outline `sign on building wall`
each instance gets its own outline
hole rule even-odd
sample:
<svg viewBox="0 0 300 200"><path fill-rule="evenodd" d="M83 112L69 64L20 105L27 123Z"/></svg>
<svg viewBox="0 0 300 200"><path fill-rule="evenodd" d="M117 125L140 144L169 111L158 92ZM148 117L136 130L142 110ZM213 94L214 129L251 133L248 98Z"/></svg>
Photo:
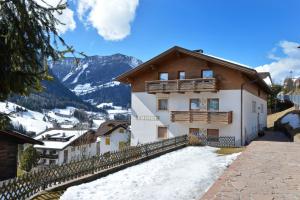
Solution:
<svg viewBox="0 0 300 200"><path fill-rule="evenodd" d="M159 120L159 116L137 116L137 120L153 121L155 121Z"/></svg>

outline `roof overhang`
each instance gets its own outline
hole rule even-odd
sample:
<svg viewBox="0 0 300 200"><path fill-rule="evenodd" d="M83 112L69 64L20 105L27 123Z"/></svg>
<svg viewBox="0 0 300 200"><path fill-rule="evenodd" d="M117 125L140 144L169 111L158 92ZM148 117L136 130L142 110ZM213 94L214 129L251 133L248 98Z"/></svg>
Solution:
<svg viewBox="0 0 300 200"><path fill-rule="evenodd" d="M269 86L260 77L258 72L248 66L238 63L220 58L214 56L201 53L189 50L178 46L175 46L142 64L122 74L114 79L116 80L123 83L130 84L133 77L138 73L148 69L152 67L157 63L161 61L166 57L171 54L174 53L178 55L182 54L194 57L200 59L208 61L214 63L236 70L240 71L245 74L251 77L253 77L257 79L261 79L262 80L258 80L258 83L270 94L271 90Z"/></svg>

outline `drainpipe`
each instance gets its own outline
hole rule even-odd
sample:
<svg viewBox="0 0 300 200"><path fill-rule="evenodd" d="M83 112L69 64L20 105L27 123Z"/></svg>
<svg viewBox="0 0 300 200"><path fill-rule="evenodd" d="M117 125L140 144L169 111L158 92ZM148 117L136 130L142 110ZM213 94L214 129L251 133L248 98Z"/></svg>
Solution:
<svg viewBox="0 0 300 200"><path fill-rule="evenodd" d="M254 79L256 80L250 80L252 81L245 82L241 84L241 119L240 124L241 128L240 126L241 131L240 132L241 142L241 146L243 146L243 94L244 86L248 84L252 84L258 81L258 79Z"/></svg>

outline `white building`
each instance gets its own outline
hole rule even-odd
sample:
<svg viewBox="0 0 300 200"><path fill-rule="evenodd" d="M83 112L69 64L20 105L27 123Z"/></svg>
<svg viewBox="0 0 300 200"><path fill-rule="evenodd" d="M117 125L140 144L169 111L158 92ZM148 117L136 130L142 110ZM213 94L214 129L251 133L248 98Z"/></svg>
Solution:
<svg viewBox="0 0 300 200"><path fill-rule="evenodd" d="M120 150L124 147L130 145L130 136L129 123L125 121L110 120L101 124L96 133L97 139L97 141L100 141L100 149L101 153L105 153L111 151L116 151Z"/></svg>
<svg viewBox="0 0 300 200"><path fill-rule="evenodd" d="M55 164L59 165L64 163L68 163L73 160L78 160L84 157L88 157L93 156L100 152L100 142L97 142L96 139L95 132L87 130L62 129L61 129L53 129L44 132L34 138L41 141L45 144L43 145L34 145L34 146L40 154L40 159L39 164L44 165L48 165Z"/></svg>
<svg viewBox="0 0 300 200"><path fill-rule="evenodd" d="M124 83L131 84L132 89L131 100L132 107L131 124L131 145L136 145L140 143L145 143L187 134L202 133L209 138L218 138L226 136L234 137L235 145L238 146L243 145L255 138L260 130L266 127L267 109L267 96L271 91L268 85L255 70L244 65L205 54L200 51L193 51L175 46L150 60L127 72L118 77L117 80Z"/></svg>

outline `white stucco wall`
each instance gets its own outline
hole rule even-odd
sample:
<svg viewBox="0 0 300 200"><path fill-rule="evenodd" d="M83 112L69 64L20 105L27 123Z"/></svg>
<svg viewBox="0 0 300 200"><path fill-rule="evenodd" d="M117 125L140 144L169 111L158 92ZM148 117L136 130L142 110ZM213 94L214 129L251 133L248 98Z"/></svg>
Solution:
<svg viewBox="0 0 300 200"><path fill-rule="evenodd" d="M128 142L130 135L128 130L124 130L124 133L120 133L120 129L122 128L119 128L115 130L109 135L108 135L110 138L110 145L106 145L105 142L105 140L106 136L101 136L101 141L100 148L101 154L104 153L111 151L118 151L119 149L119 142Z"/></svg>
<svg viewBox="0 0 300 200"><path fill-rule="evenodd" d="M145 92L138 92L132 93L132 105L131 128L132 133L131 140L131 145L136 145L142 143L146 143L158 140L157 135L157 126L168 126L168 138L188 134L190 128L201 128L199 129L215 128L219 129L219 136L235 136L236 140L236 144L240 144L240 94L241 96L240 90L221 90L215 93L208 92L198 93L190 93L180 94L176 93L166 94L149 94ZM217 124L202 124L199 122L188 123L190 122L176 122L172 123L170 117L170 111L189 111L189 102L191 98L199 98L205 103L207 98L219 98L219 111L233 111L233 120L232 124L225 125ZM157 98L168 98L168 111L157 111ZM158 117L158 119L154 118Z"/></svg>
<svg viewBox="0 0 300 200"><path fill-rule="evenodd" d="M76 160L80 158L83 154L81 153L84 147L86 148L84 155L88 157L96 155L97 151L96 150L96 143L90 143L92 144L82 145L78 148L78 146L75 147L75 151L72 151L72 146L68 146L68 147L62 150L56 150L56 151L58 155L58 159L55 159L55 164L57 164L59 165L64 163L64 151L67 150L68 152L68 156L67 163L71 162L72 160ZM50 164L50 160L54 160L52 159L44 158L40 158L46 160L45 165L49 165ZM50 151L52 151L48 149L47 151L46 149L46 154L50 154ZM44 149L40 149L42 150L38 150L39 152L43 152Z"/></svg>
<svg viewBox="0 0 300 200"><path fill-rule="evenodd" d="M248 143L256 137L259 130L260 129L261 130L265 127L267 126L267 101L248 92L248 91L244 90L243 93L243 134L244 140ZM252 112L252 102L255 101L256 103L256 112Z"/></svg>

